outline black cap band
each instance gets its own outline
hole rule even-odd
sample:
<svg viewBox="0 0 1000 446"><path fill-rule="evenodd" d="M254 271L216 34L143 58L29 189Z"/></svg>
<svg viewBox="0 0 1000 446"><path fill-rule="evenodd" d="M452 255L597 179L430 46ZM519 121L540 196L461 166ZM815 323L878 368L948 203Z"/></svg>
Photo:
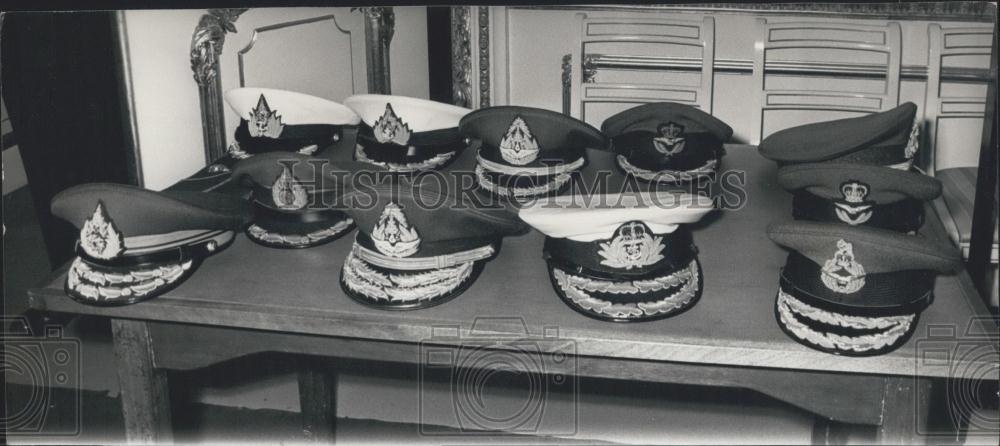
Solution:
<svg viewBox="0 0 1000 446"><path fill-rule="evenodd" d="M683 135L684 145L683 149L673 154L666 154L659 151L654 140L657 135L646 131L635 131L616 136L612 140L614 151L626 157L630 163L640 168L651 171L661 171L665 170L680 171L694 170L702 167L711 160L716 159L723 153L723 143L710 133L696 133Z"/></svg>
<svg viewBox="0 0 1000 446"><path fill-rule="evenodd" d="M538 168L551 167L571 163L585 157L585 148L581 147L573 147L571 148L544 148L539 151L536 159L529 163L514 167L527 168ZM483 143L479 148L479 156L489 161L502 164L513 165L502 158L500 148Z"/></svg>
<svg viewBox="0 0 1000 446"><path fill-rule="evenodd" d="M923 202L913 198L904 199L894 203L881 205L870 203L849 203L842 201L829 200L815 195L803 190L794 192L792 206L793 217L797 219L826 222L840 222L855 225L869 226L907 233L918 230L924 224L924 211ZM857 206L867 206L862 209Z"/></svg>
<svg viewBox="0 0 1000 446"><path fill-rule="evenodd" d="M196 243L188 245L182 245L162 251L139 255L125 255L111 259L99 259L89 256L77 243L76 253L81 259L88 263L100 266L113 268L136 269L147 266L168 263L181 263L191 260L200 260L221 248L215 237L210 237ZM227 232L220 230L219 234Z"/></svg>
<svg viewBox="0 0 1000 446"><path fill-rule="evenodd" d="M467 238L465 239L448 240L436 242L422 242L419 247L419 255L405 257L410 259L441 256L474 249L489 245L500 246L500 238ZM355 243L369 250L377 252L382 252L376 247L374 242L369 235L359 231L356 236Z"/></svg>
<svg viewBox="0 0 1000 446"><path fill-rule="evenodd" d="M851 293L838 293L827 287L822 278L824 272L822 267L808 258L796 252L791 252L781 273L780 286L788 293L807 304L831 311L851 315L876 317L917 313L929 306L933 299L934 272L921 270L909 270L884 273L871 273L863 276L864 284L859 290Z"/></svg>
<svg viewBox="0 0 1000 446"><path fill-rule="evenodd" d="M667 234L652 234L656 237L662 237L661 242L665 248L660 253L664 258L649 265L637 266L629 269L615 268L601 263L607 259L600 252L606 249L601 245L608 245L612 240L597 240L589 242L578 242L563 238L546 237L544 247L544 257L551 263L577 275L608 280L640 280L659 277L689 266L697 253L690 230L680 225L674 232Z"/></svg>
<svg viewBox="0 0 1000 446"><path fill-rule="evenodd" d="M316 145L318 149L322 149L334 142L334 136L342 134L343 126L338 126L322 124L294 125L285 125L279 138L259 137L250 136L247 120L242 119L235 133L235 138L239 145L241 150L251 154L256 154L279 151L286 152L295 152L312 145Z"/></svg>

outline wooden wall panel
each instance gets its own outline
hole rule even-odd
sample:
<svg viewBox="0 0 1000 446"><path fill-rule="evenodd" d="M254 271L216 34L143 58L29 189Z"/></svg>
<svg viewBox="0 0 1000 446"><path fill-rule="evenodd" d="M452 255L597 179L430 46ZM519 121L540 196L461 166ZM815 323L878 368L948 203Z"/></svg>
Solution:
<svg viewBox="0 0 1000 446"><path fill-rule="evenodd" d="M714 114L735 128L734 141L746 142L754 123L747 107L749 95L753 90L751 74L754 40L754 22L759 16L774 21L826 22L831 21L879 25L887 24L889 19L863 19L839 17L803 16L747 11L710 12L686 10L583 10L564 8L513 8L491 7L489 21L489 59L492 63L489 78L494 105L515 104L561 111L564 105L563 88L563 68L567 63L564 57L572 52L571 33L576 33L574 15L582 11L593 17L657 17L696 20L711 13L716 22ZM918 105L918 117L922 120L928 45L927 26L933 22L893 17L901 24L903 45L900 102L911 101ZM975 165L978 136L975 131L981 123L956 120L942 124L940 161L946 166ZM799 124L851 116L834 112L768 112L765 117L765 132ZM662 71L633 71L600 67L595 75L598 79L619 82L646 83L666 74ZM835 85L845 89L878 90L883 82L872 78L849 77L835 79L823 78L824 86ZM598 126L603 118L625 107L612 104L600 104L594 109L588 108L587 121ZM792 54L789 58L818 61L824 60L846 62L834 54ZM966 83L946 88L964 88L972 95L985 94L982 84ZM782 77L783 81L808 88L810 80ZM937 21L944 27L967 25L971 22ZM581 67L576 61L567 61L570 68ZM875 59L854 62L879 64L874 55ZM678 53L668 57L685 57ZM680 76L690 76L688 71Z"/></svg>

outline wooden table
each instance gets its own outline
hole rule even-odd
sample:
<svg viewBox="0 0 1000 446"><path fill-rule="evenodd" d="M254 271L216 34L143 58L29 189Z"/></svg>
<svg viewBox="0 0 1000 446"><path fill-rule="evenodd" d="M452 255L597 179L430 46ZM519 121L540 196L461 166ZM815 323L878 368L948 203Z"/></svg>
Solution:
<svg viewBox="0 0 1000 446"><path fill-rule="evenodd" d="M270 351L353 359L420 364L421 341L458 352L469 335L507 336L521 334L540 336L557 326L559 339L573 342L577 376L746 388L756 390L816 414L821 422L813 438L836 440L839 423L877 425L883 443L912 442L926 423L931 387L945 382L958 369L984 365L958 362L945 356L920 354L929 327L944 335L950 326L952 337L931 339L946 352L956 349L967 328L996 337L996 327L974 319L987 313L965 273L937 279L935 303L922 315L915 337L891 354L867 358L841 357L808 349L784 335L775 321L774 303L779 271L786 253L767 239L764 230L770 221L790 218L790 196L776 185L774 165L760 157L751 146L729 146L723 168L746 171L747 202L742 210L716 212L700 224L694 233L704 271L704 295L695 307L679 316L652 322L619 325L590 319L567 308L553 292L541 254L542 236L537 232L506 239L499 257L489 263L481 277L461 297L437 307L411 312L382 311L361 306L345 296L338 283L340 268L354 237L308 250L276 250L259 247L240 235L231 247L208 259L188 281L162 297L129 307L103 308L80 305L63 295L64 270L57 272L45 286L30 291L30 305L34 310L111 317L128 441L169 441L171 437L167 383L163 369L188 370L255 353ZM310 367L307 360L299 376L305 427L317 439L331 438L333 428L335 375ZM593 151L589 170L610 168L611 156ZM931 213L925 233L943 241L943 232ZM457 165L470 166L475 155L466 150ZM432 338L444 326L456 337Z"/></svg>

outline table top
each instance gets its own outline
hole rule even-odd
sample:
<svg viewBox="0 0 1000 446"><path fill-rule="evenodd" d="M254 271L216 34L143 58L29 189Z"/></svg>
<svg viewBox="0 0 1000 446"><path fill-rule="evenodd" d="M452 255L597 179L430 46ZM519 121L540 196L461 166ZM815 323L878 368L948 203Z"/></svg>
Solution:
<svg viewBox="0 0 1000 446"><path fill-rule="evenodd" d="M921 353L930 343L949 352L960 345L955 336L974 340L997 335L995 325L975 318L988 314L965 273L937 277L935 302L922 314L915 335L901 348L886 355L864 358L844 357L812 350L790 339L779 329L773 312L779 272L787 253L768 239L764 230L771 221L790 219L791 196L776 184L776 166L759 155L753 146L728 146L722 169L745 172L747 199L743 209L713 212L693 229L704 273L704 293L692 309L669 319L625 324L592 320L568 308L553 291L542 255L543 236L536 231L505 239L499 256L487 264L481 276L466 292L450 302L432 308L410 311L386 311L364 307L344 295L339 284L340 269L353 241L352 234L327 245L300 251L262 248L239 235L231 246L206 260L190 279L165 295L140 304L110 308L81 305L64 295L65 266L41 287L29 291L32 309L60 312L399 342L430 342L454 346L469 336L552 335L574 343L578 355L628 359L888 375L951 376L957 366L973 368L984 358L960 363L946 357ZM587 174L612 167L612 155L591 151ZM947 240L932 211L923 232L938 240ZM467 149L456 163L457 168L472 166L476 154ZM431 336L457 333L460 338ZM927 340L928 328L936 337Z"/></svg>

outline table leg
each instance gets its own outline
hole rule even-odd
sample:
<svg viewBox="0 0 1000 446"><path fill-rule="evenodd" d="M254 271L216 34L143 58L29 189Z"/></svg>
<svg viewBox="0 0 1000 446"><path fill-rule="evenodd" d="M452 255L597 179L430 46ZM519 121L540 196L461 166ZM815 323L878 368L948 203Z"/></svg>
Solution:
<svg viewBox="0 0 1000 446"><path fill-rule="evenodd" d="M168 387L166 371L157 369L153 358L151 340L146 322L113 318L111 322L114 342L114 350L117 360L120 395L125 427L126 443L133 444L171 443L173 438Z"/></svg>
<svg viewBox="0 0 1000 446"><path fill-rule="evenodd" d="M309 441L325 444L333 444L335 437L336 407L336 371L326 366L321 359L309 357L303 357L298 362L298 383L303 432Z"/></svg>
<svg viewBox="0 0 1000 446"><path fill-rule="evenodd" d="M853 427L849 424L843 423L821 416L816 416L813 427L811 442L814 445L843 445L848 443L849 436Z"/></svg>
<svg viewBox="0 0 1000 446"><path fill-rule="evenodd" d="M885 377L885 386L883 391L882 422L878 431L879 442L883 444L910 444L926 442L926 438L920 434L927 432L930 401L931 395L931 380L927 379L901 376Z"/></svg>

